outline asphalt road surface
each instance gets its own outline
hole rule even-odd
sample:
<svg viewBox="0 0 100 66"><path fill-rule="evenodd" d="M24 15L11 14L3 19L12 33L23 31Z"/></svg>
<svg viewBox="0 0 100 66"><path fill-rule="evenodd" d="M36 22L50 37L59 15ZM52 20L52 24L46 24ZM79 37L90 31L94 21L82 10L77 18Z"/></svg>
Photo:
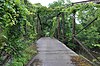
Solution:
<svg viewBox="0 0 100 66"><path fill-rule="evenodd" d="M43 38L42 38L37 41L38 53L30 63L29 66L75 66L75 65L71 60L71 56L77 56L77 54L71 50L62 43L54 38L45 37Z"/></svg>

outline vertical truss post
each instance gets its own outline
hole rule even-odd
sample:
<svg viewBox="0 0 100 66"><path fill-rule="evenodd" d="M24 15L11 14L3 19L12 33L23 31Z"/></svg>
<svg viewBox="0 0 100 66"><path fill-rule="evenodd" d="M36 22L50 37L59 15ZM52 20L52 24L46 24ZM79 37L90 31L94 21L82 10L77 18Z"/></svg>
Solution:
<svg viewBox="0 0 100 66"><path fill-rule="evenodd" d="M57 33L57 38L60 39L60 16L58 14L57 19L58 24Z"/></svg>
<svg viewBox="0 0 100 66"><path fill-rule="evenodd" d="M39 39L42 35L42 26L40 16L38 12L37 14L37 31L38 37Z"/></svg>
<svg viewBox="0 0 100 66"><path fill-rule="evenodd" d="M62 36L64 40L65 38L65 33L66 35L65 28L65 23L64 12L62 14Z"/></svg>
<svg viewBox="0 0 100 66"><path fill-rule="evenodd" d="M76 27L75 16L76 12L74 10L72 18L73 19L72 26L72 37L73 45L75 43L74 39L76 31L75 32Z"/></svg>

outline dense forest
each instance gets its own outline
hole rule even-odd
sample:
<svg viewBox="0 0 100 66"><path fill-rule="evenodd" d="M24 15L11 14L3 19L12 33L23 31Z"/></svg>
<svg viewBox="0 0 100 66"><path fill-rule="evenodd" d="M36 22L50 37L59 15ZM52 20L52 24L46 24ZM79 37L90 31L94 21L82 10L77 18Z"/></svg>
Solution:
<svg viewBox="0 0 100 66"><path fill-rule="evenodd" d="M28 62L31 57L37 53L35 45L35 41L41 37L54 37L63 42L67 46L76 52L80 53L81 51L85 52L83 47L83 50L80 45L79 45L75 40L73 44L73 40L72 36L75 36L78 40L79 39L82 44L82 46L88 49L84 49L90 51L88 52L92 52L95 54L100 55L100 15L100 4L96 3L97 2L80 3L74 4L76 3L72 3L68 0L66 2L63 0L59 0L52 3L50 3L48 7L44 6L43 6L39 3L35 4L31 4L28 0L0 0L0 65L13 66L23 66ZM96 59L92 59L93 62L100 61L100 56L98 56L94 55ZM73 26L73 22L75 22L74 29ZM74 35L73 34L73 30L75 30L74 33Z"/></svg>

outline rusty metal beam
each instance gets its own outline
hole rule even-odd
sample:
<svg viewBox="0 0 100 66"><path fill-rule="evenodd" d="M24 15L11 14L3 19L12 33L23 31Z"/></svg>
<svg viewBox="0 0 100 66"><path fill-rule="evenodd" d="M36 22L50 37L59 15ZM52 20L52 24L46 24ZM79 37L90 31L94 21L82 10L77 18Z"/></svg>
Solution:
<svg viewBox="0 0 100 66"><path fill-rule="evenodd" d="M96 20L97 20L97 17L94 19L89 23L82 29L76 34L76 35L80 33L81 32L90 25Z"/></svg>
<svg viewBox="0 0 100 66"><path fill-rule="evenodd" d="M79 44L90 56L94 59L95 59L99 61L94 55L90 53L90 52L79 40L75 37L74 36L74 40L79 43ZM93 66L97 66L97 64L93 63L95 65Z"/></svg>
<svg viewBox="0 0 100 66"><path fill-rule="evenodd" d="M73 43L75 43L74 38L76 33L75 29L76 31L76 27L75 16L76 12L74 10L72 18L73 19L72 26L72 37Z"/></svg>
<svg viewBox="0 0 100 66"><path fill-rule="evenodd" d="M91 0L93 1L84 1L72 3L73 4L85 3L91 2L100 3L100 0L99 1L95 1Z"/></svg>

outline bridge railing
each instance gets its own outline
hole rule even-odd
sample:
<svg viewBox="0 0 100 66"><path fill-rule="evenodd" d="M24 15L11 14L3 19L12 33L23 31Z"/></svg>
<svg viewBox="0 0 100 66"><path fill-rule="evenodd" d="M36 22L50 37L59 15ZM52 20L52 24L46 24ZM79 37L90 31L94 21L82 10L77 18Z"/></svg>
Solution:
<svg viewBox="0 0 100 66"><path fill-rule="evenodd" d="M74 45L76 42L91 56L91 58L95 59L99 61L97 57L96 57L89 51L87 47L83 46L85 45L83 44L82 43L77 37L78 37L78 33L79 34L85 29L91 25L91 24L95 22L96 19L97 21L98 17L95 18L85 26L80 30L81 31L76 32L76 24L75 20L76 22L75 18L76 20L75 16L76 12L74 10L72 17L73 20L72 25L72 40ZM91 2L91 1L81 1L83 2L72 3L72 7L74 4L83 3ZM58 38L57 36L58 40L61 34L60 33L60 29L59 28L60 28L58 24L58 37L59 36ZM57 17L58 17L57 20L59 24L59 21L60 17L64 18L60 15L64 13L60 13ZM100 1L92 1L92 2L96 2L94 3L99 4L100 2ZM63 14L63 16L64 16L64 15ZM94 63L94 65L95 65L95 64Z"/></svg>
<svg viewBox="0 0 100 66"><path fill-rule="evenodd" d="M80 40L77 39L77 35L82 32L84 29L86 29L88 26L90 26L92 23L95 22L95 20L97 20L97 17L95 18L84 27L79 32L76 32L76 22L75 22L75 14L76 14L76 11L73 12L73 16L72 16L73 22L72 22L72 41L73 41L73 45L75 42L79 43L80 46L94 59L96 58L97 59L94 55L91 54L87 48L82 43ZM63 12L60 12L58 15L55 16L57 17L57 23L59 23L57 24L57 32L56 32L57 33L56 36L55 36L57 39L60 39L62 36L63 35L63 39L65 38L66 35L66 33L64 33L65 32L65 28L64 28L65 27L64 20L66 19L64 18L64 13ZM37 32L39 34L39 39L42 35L41 34L43 34L41 33L42 31L41 19L40 20L39 13L37 15L38 18L37 18ZM83 1L83 2L72 3L72 7L74 4L78 4L78 3L87 3L87 2L91 2L91 1ZM62 18L63 21L62 21L63 24L62 23L63 27L60 27L60 24L61 22L60 22L60 18ZM97 3L97 4L100 3L100 1L92 1L94 2ZM61 31L62 30L62 31ZM61 33L62 32L62 33Z"/></svg>
<svg viewBox="0 0 100 66"><path fill-rule="evenodd" d="M72 36L73 44L76 42L89 54L92 58L98 60L99 61L97 57L96 57L89 51L87 47L83 46L85 45L83 44L82 43L80 40L79 41L77 37L78 35L79 34L85 29L91 25L91 24L95 22L96 19L97 21L98 17L95 18L85 26L80 30L81 31L76 32L76 28L75 15L76 12L74 12L72 18L73 16L72 29ZM85 1L81 2L73 3L75 4L88 2L92 2L90 1ZM100 1L93 1L98 4L99 2L100 4ZM93 64L96 66L96 64L94 62Z"/></svg>

